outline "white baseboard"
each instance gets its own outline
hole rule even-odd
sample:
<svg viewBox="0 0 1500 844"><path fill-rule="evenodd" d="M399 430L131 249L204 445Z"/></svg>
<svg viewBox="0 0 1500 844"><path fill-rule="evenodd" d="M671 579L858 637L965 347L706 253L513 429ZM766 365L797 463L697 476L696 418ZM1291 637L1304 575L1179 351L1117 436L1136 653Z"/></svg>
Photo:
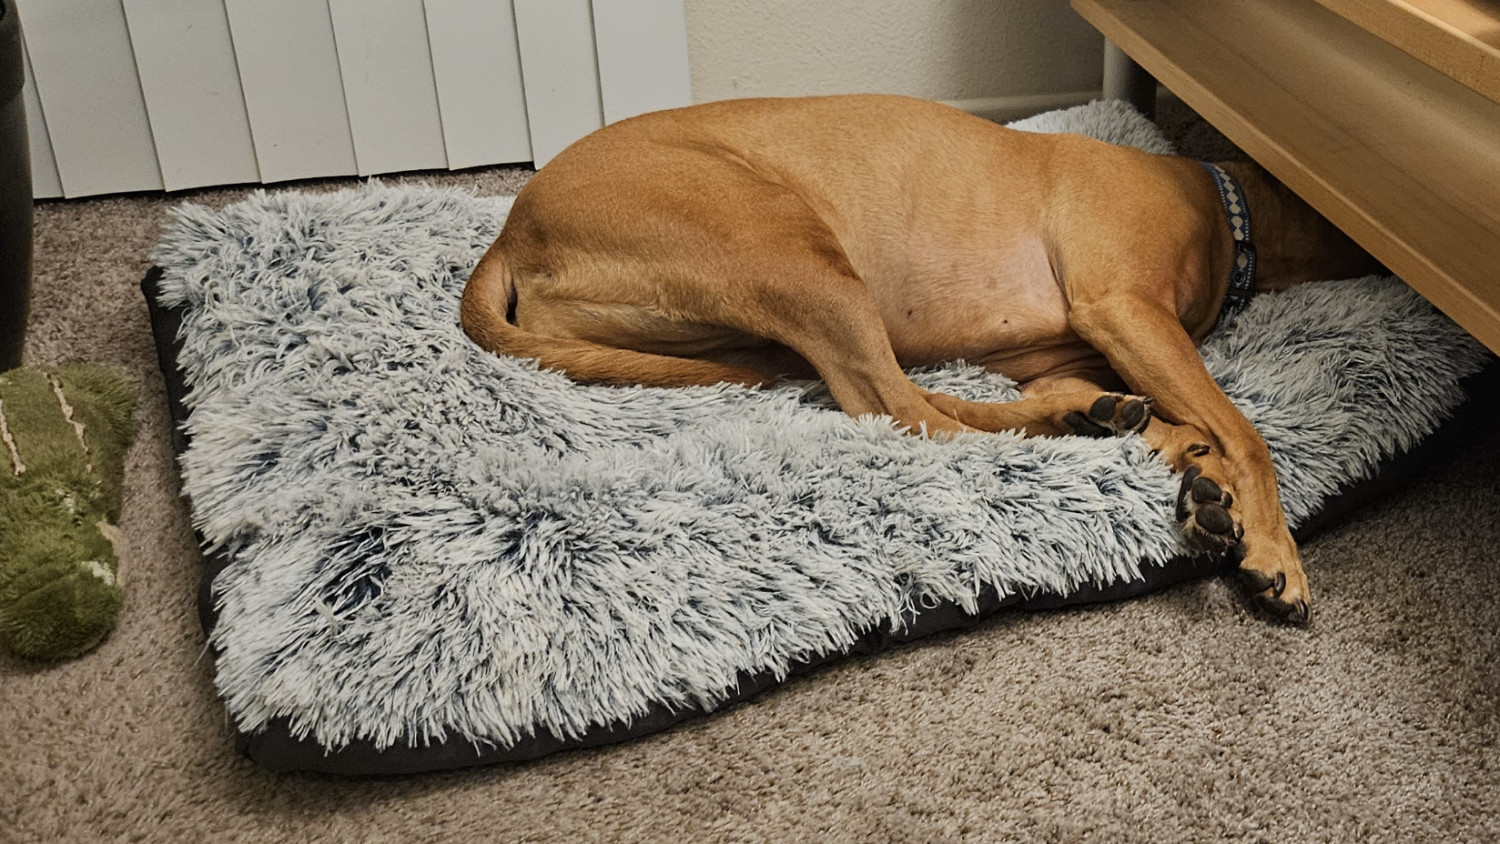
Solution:
<svg viewBox="0 0 1500 844"><path fill-rule="evenodd" d="M1012 96L942 101L946 104L992 121L1003 123L1024 118L1046 111L1082 105L1101 97L1098 90L1063 92L1034 95Z"/></svg>
<svg viewBox="0 0 1500 844"><path fill-rule="evenodd" d="M1083 105L1102 96L1099 90L1089 90L1034 95L998 97L942 101L946 104L995 122L1004 123L1028 117L1046 111ZM1160 85L1157 90L1158 104L1167 100L1178 101L1177 95Z"/></svg>

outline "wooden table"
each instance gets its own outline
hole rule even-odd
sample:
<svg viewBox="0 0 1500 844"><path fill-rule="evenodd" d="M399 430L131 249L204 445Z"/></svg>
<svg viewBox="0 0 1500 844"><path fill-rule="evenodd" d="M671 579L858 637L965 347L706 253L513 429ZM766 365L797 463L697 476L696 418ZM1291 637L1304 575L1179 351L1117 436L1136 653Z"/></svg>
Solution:
<svg viewBox="0 0 1500 844"><path fill-rule="evenodd" d="M1072 0L1072 7L1143 68L1489 348L1500 353L1500 2L1479 0Z"/></svg>

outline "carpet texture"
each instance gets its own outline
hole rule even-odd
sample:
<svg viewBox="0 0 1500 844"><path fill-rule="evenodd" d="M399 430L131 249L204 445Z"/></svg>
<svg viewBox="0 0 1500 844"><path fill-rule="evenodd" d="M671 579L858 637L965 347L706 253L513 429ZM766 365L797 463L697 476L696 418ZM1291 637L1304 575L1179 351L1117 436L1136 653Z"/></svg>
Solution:
<svg viewBox="0 0 1500 844"><path fill-rule="evenodd" d="M140 434L127 460L122 567L128 598L117 632L87 658L48 670L4 658L0 668L0 828L22 840L412 841L894 840L1149 841L1486 841L1500 837L1500 774L1495 763L1500 725L1500 546L1500 443L1482 428L1403 494L1303 547L1317 605L1311 630L1267 625L1222 581L1198 582L1125 603L1064 612L1004 616L978 630L828 667L747 704L642 741L519 765L397 780L363 781L268 774L234 754L195 611L199 554L172 466L164 398L138 282L177 195L44 204L39 207L37 285L26 354L33 365L77 357L127 368L144 380ZM492 195L512 193L526 175L518 170L422 177ZM216 207L245 197L244 190L195 193L194 201ZM1185 153L1229 157L1212 136ZM1176 137L1203 138L1202 124L1184 115Z"/></svg>

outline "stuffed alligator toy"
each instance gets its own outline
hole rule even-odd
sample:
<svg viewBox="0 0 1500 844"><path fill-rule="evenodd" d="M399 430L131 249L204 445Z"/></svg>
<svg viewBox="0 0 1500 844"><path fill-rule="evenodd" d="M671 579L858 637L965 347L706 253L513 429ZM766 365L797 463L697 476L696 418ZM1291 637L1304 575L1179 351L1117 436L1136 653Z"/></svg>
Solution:
<svg viewBox="0 0 1500 844"><path fill-rule="evenodd" d="M113 524L121 505L124 454L134 436L135 388L124 377L92 365L70 364L52 368L20 368L0 374L0 646L29 659L56 660L78 656L100 643L114 627L123 601L114 546L119 533Z"/></svg>

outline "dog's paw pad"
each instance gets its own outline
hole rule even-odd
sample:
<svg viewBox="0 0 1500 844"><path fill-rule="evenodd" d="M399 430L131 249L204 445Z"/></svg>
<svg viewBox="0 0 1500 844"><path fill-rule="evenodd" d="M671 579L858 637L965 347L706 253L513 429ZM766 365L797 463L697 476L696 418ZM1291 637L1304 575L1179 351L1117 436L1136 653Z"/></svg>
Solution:
<svg viewBox="0 0 1500 844"><path fill-rule="evenodd" d="M1177 518L1190 547L1199 552L1216 553L1232 552L1240 546L1243 530L1230 512L1234 497L1218 483L1202 474L1202 469L1192 465L1185 471L1179 491L1177 507Z"/></svg>
<svg viewBox="0 0 1500 844"><path fill-rule="evenodd" d="M1071 411L1064 416L1064 422L1078 435L1094 437L1109 437L1143 431L1151 417L1151 400L1147 398L1108 393L1096 399L1087 412Z"/></svg>
<svg viewBox="0 0 1500 844"><path fill-rule="evenodd" d="M1228 535L1232 534L1234 523L1232 518L1224 507L1216 503L1211 502L1199 505L1194 515L1194 519L1200 528L1213 534L1222 535Z"/></svg>

